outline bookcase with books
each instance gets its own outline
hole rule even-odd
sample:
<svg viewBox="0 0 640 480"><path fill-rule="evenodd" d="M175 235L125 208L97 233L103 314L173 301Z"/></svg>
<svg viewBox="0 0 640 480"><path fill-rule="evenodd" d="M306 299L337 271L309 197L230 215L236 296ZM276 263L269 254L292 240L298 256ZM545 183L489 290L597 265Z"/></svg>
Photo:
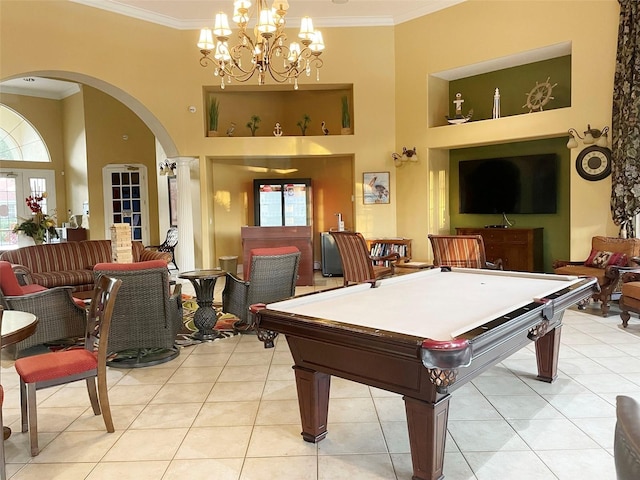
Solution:
<svg viewBox="0 0 640 480"><path fill-rule="evenodd" d="M399 254L400 256L398 263L403 263L411 260L411 239L403 238L375 238L366 240L369 251L372 256L385 256L395 252Z"/></svg>

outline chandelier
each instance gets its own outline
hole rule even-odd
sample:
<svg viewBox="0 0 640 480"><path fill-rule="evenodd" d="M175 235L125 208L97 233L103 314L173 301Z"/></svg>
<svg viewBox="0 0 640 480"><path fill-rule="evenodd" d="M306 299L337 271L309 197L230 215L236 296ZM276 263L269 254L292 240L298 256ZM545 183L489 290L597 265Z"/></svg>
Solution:
<svg viewBox="0 0 640 480"><path fill-rule="evenodd" d="M247 32L250 16L251 1L247 0L235 0L233 19L239 29L238 37L239 43L230 47L229 39L232 32L226 14L222 12L215 14L214 29L202 28L197 45L201 53L200 64L204 67L213 64L214 74L220 77L222 90L233 79L244 83L257 74L258 85L264 85L267 74L277 83L294 82L294 89L298 89L298 78L302 72L311 75L312 67L316 67L316 80L319 81L319 70L324 63L320 58L324 45L321 32L314 30L312 19L306 16L302 18L300 30L298 34L299 42L291 42L288 46L285 32L285 18L289 5L287 0L274 0L273 6L269 8L265 0L257 0L255 10L257 19L255 26Z"/></svg>

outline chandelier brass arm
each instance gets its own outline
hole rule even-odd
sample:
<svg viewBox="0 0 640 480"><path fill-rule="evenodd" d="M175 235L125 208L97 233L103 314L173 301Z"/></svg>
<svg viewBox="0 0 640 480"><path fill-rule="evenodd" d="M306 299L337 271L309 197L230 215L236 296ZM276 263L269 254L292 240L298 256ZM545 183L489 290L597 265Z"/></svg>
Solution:
<svg viewBox="0 0 640 480"><path fill-rule="evenodd" d="M241 82L247 81L257 74L258 84L264 85L267 73L277 84L293 80L295 89L298 89L298 78L304 71L308 77L316 67L316 80L319 80L319 70L323 65L323 60L319 57L324 49L322 34L318 30L314 30L312 21L308 16L302 19L299 37L300 44L293 42L287 46L287 37L284 31L285 25L285 17L288 7L287 0L275 0L271 10L266 5L266 0L258 0L256 7L258 20L253 30L254 39L247 31L251 3L247 0L236 0L233 18L239 28L237 44L229 48L229 39L231 32L226 15L222 13L216 14L214 29L201 29L198 46L202 55L200 62L202 67L213 66L215 75L221 77L221 88L234 79Z"/></svg>

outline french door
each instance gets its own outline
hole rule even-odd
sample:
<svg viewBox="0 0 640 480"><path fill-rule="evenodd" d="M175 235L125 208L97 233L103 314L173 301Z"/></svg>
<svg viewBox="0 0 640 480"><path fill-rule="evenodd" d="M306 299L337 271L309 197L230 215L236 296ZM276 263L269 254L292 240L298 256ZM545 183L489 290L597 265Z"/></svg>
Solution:
<svg viewBox="0 0 640 480"><path fill-rule="evenodd" d="M56 212L55 172L51 170L29 169L0 169L0 248L16 248L18 244L17 234L13 233L13 227L24 220L30 218L32 213L27 206L25 199L29 196L41 195L46 192L47 196L40 202L43 212L49 215L54 215L61 212ZM67 220L66 215L57 215L58 225Z"/></svg>
<svg viewBox="0 0 640 480"><path fill-rule="evenodd" d="M103 184L105 212L105 238L111 238L111 225L117 223L125 223L131 225L131 234L132 240L140 241L145 245L149 245L148 194L147 168L139 163L132 165L108 165L103 168Z"/></svg>

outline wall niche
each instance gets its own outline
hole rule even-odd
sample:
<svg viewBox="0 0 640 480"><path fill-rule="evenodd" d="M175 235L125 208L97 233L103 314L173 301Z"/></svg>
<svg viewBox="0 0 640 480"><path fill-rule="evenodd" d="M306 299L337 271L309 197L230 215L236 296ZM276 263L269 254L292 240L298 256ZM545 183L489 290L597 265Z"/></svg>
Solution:
<svg viewBox="0 0 640 480"><path fill-rule="evenodd" d="M298 90L294 90L292 85L251 86L227 86L223 91L218 87L208 86L203 88L204 131L206 136L209 129L208 115L212 98L218 101L218 137L230 136L237 137L313 136L334 135L342 135L343 97L347 99L351 133L354 131L353 84L327 85L300 85ZM254 136L248 125L254 116L259 118ZM298 123L303 125L307 119L304 133ZM277 130L276 123L281 127Z"/></svg>
<svg viewBox="0 0 640 480"><path fill-rule="evenodd" d="M528 94L536 87L548 82L553 87L551 95L553 99L543 106L543 111L571 107L571 42L559 44L488 61L432 74L429 78L429 105L428 120L429 128L448 125L447 116L452 118L456 115L454 101L458 92L462 94L462 112L464 116L473 108L473 114L468 123L493 119L494 92L497 87L500 93L500 117L506 117L527 114L531 111L526 106Z"/></svg>

